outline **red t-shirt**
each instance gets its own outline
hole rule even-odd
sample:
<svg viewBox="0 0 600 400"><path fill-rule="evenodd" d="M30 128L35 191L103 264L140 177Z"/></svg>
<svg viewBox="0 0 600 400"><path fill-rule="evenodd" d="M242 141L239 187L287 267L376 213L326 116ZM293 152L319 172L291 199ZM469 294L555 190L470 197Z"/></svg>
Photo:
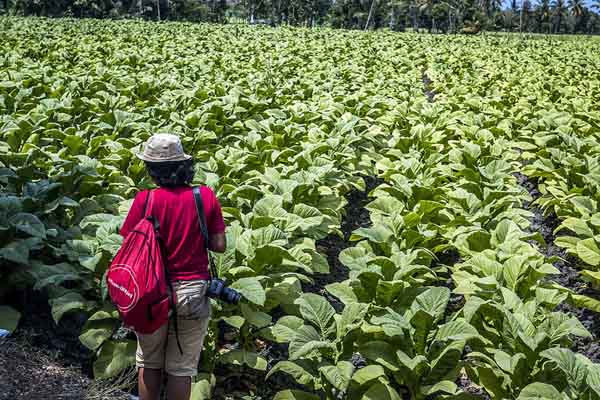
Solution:
<svg viewBox="0 0 600 400"><path fill-rule="evenodd" d="M177 188L161 188L154 190L151 208L152 215L158 219L160 226L160 233L164 241L168 258L167 263L172 281L185 280L209 279L208 264L208 257L201 233L193 194L192 187L179 187ZM209 234L219 234L225 232L225 226L219 202L212 190L207 187L201 187L201 191L206 219L207 227ZM142 218L148 191L144 191L137 194L120 232L121 236L126 237Z"/></svg>

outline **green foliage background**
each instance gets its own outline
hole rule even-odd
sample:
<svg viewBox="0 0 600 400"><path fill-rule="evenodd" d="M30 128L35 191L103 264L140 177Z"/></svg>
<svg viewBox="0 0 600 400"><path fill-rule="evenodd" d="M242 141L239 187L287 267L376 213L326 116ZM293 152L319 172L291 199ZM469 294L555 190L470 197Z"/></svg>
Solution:
<svg viewBox="0 0 600 400"><path fill-rule="evenodd" d="M464 374L498 399L600 399L600 366L570 350L574 338L597 341L580 321L563 311L564 304L600 312L600 301L591 289L600 283L598 184L600 121L599 41L483 35L451 37L403 33L165 23L0 17L0 238L0 297L25 286L48 293L54 321L81 309L90 315L79 340L96 353L95 376L107 378L132 363L133 343L120 337L118 316L106 300L103 275L122 238L116 234L135 192L151 185L142 165L133 155L152 133L176 132L196 161L196 182L211 185L221 200L228 225L229 250L217 259L220 271L249 301L241 307L217 306L200 374L194 389L197 398L205 398L215 383L214 366L223 364L291 375L306 391L283 391L275 398L337 398L398 399L401 386L411 398L470 399L455 383ZM341 252L340 261L349 271L349 279L326 286L326 291L345 305L336 311L323 296L302 292L302 285L330 269L318 240L339 232L348 191L365 188L364 176L377 176L385 182L369 193L370 225L355 230L349 239L357 244ZM531 196L514 177L517 171L537 180L541 194L532 205L559 217L555 243L577 258L588 293L562 287L551 278L560 272L546 255L544 237L532 227ZM261 347L262 341L289 343L289 358L270 369ZM215 336L216 320L223 320L237 332L235 348L220 348ZM20 316L10 307L0 307L1 322L12 328ZM357 370L351 361L357 352L366 359L367 367ZM424 93L424 76L431 78L434 103ZM449 253L458 255L457 263L447 262Z"/></svg>
<svg viewBox="0 0 600 400"><path fill-rule="evenodd" d="M350 29L377 29L386 28L397 31L411 30L415 31L465 33L477 33L482 30L489 31L551 33L558 34L565 33L600 34L600 2L596 0L543 0L539 1L465 0L1 0L0 13L56 17L121 18L140 18L154 20L181 20L203 22L262 24L312 27L321 26Z"/></svg>

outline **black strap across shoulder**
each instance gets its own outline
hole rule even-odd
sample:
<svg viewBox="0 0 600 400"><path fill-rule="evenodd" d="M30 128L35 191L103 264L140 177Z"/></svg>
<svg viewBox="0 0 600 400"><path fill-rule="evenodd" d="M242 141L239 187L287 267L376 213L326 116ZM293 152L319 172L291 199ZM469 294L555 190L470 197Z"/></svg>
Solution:
<svg viewBox="0 0 600 400"><path fill-rule="evenodd" d="M208 232L202 197L200 188L201 187L197 186L193 188L193 192L201 233L203 237L204 246L206 249L210 267L209 271L212 278L218 278L218 273L215 265L210 254L209 247L209 232Z"/></svg>

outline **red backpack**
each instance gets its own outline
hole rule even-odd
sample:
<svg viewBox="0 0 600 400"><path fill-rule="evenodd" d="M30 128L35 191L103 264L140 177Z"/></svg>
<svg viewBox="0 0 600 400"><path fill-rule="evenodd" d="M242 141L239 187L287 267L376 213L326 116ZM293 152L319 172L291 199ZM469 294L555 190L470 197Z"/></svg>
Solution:
<svg viewBox="0 0 600 400"><path fill-rule="evenodd" d="M152 216L153 194L149 190L144 207L144 217L126 237L109 268L106 277L108 292L113 303L117 308L125 325L142 334L152 333L168 322L170 309L174 310L171 285L160 235L158 221Z"/></svg>

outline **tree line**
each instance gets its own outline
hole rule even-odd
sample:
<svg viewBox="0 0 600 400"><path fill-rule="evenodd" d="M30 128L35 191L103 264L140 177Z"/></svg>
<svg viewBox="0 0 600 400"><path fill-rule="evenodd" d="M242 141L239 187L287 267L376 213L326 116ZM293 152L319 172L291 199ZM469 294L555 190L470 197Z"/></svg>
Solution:
<svg viewBox="0 0 600 400"><path fill-rule="evenodd" d="M600 0L595 0L589 8L583 0L511 0L510 7L505 7L501 0L0 0L0 13L23 15L88 17L97 18L116 18L133 17L160 20L185 20L222 23L233 22L245 22L253 24L308 26L327 26L350 29L374 29L387 28L398 31L410 30L417 31L461 33L476 33L481 30L498 31L548 33L573 33L600 34Z"/></svg>

